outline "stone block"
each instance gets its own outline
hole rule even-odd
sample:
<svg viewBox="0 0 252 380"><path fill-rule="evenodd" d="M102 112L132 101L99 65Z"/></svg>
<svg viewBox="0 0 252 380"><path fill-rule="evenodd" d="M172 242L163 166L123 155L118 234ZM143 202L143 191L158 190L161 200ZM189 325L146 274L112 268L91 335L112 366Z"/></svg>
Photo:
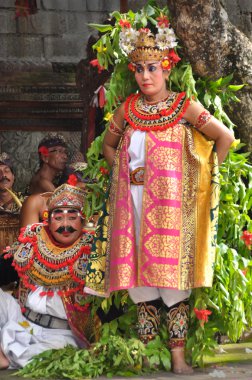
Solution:
<svg viewBox="0 0 252 380"><path fill-rule="evenodd" d="M104 0L87 0L87 11L94 12L112 12L116 10L120 11L120 0L112 0L108 1Z"/></svg>
<svg viewBox="0 0 252 380"><path fill-rule="evenodd" d="M44 38L44 45L45 57L47 61L54 62L58 62L67 63L65 62L77 63L86 56L86 47L88 35L68 35L61 38L52 36Z"/></svg>
<svg viewBox="0 0 252 380"><path fill-rule="evenodd" d="M1 8L13 8L14 10L14 4L15 2L11 0L1 0L1 5L0 3Z"/></svg>
<svg viewBox="0 0 252 380"><path fill-rule="evenodd" d="M68 33L73 34L85 34L90 33L90 30L88 26L89 23L103 23L107 16L108 15L104 12L94 12L74 13L70 13L70 11L67 15L68 25Z"/></svg>
<svg viewBox="0 0 252 380"><path fill-rule="evenodd" d="M43 0L43 8L46 10L57 10L76 11L86 11L86 1L84 0Z"/></svg>
<svg viewBox="0 0 252 380"><path fill-rule="evenodd" d="M17 29L18 33L27 33L35 35L61 35L67 32L68 25L67 20L67 16L66 12L38 11L39 12L26 18L19 18L17 21Z"/></svg>
<svg viewBox="0 0 252 380"><path fill-rule="evenodd" d="M1 10L0 13L0 33L15 33L16 31L16 24L15 17L14 19L15 14L13 11Z"/></svg>
<svg viewBox="0 0 252 380"><path fill-rule="evenodd" d="M0 53L1 59L22 59L33 60L31 59L39 60L43 60L43 46L41 37L22 36L2 35L0 35Z"/></svg>
<svg viewBox="0 0 252 380"><path fill-rule="evenodd" d="M87 11L96 12L103 12L105 8L104 0L86 0L87 10Z"/></svg>
<svg viewBox="0 0 252 380"><path fill-rule="evenodd" d="M110 13L114 11L120 11L120 0L113 0L109 1L105 1L104 7L105 5L105 10L109 12Z"/></svg>

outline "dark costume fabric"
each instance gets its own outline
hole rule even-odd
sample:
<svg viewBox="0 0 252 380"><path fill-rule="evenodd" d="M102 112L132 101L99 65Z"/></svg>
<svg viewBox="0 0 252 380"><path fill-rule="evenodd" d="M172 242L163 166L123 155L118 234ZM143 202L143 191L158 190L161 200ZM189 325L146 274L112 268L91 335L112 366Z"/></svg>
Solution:
<svg viewBox="0 0 252 380"><path fill-rule="evenodd" d="M18 281L18 276L16 272L11 265L12 261L11 259L4 260L3 256L3 252L6 247L11 245L17 240L19 233L19 220L20 208L17 204L12 198L9 202L1 206L0 207L0 274L1 272L0 281L0 286L6 285L10 283ZM14 193L22 203L23 197L21 193Z"/></svg>

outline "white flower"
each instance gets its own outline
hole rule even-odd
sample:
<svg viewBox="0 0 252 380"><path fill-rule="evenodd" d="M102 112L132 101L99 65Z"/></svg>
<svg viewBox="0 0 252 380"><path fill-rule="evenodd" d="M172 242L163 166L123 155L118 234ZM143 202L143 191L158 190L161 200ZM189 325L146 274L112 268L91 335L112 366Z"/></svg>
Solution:
<svg viewBox="0 0 252 380"><path fill-rule="evenodd" d="M137 39L139 35L139 32L131 28L123 28L119 36L119 46L122 51L127 55L135 49Z"/></svg>
<svg viewBox="0 0 252 380"><path fill-rule="evenodd" d="M156 35L156 45L157 45L159 49L163 50L168 49L170 49L176 46L177 46L176 37L172 28L158 28L158 32Z"/></svg>

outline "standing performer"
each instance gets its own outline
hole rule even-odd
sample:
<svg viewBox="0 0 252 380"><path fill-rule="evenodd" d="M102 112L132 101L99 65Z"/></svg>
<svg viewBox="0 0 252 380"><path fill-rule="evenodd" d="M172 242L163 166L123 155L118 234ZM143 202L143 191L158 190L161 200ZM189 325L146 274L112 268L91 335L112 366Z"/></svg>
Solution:
<svg viewBox="0 0 252 380"><path fill-rule="evenodd" d="M91 255L88 271L87 291L102 295L106 295L113 291L127 289L132 300L137 304L138 316L138 331L140 339L146 343L154 338L158 333L161 308L165 307L166 311L173 372L178 373L191 373L192 369L185 361L184 347L188 328L189 309L188 298L192 288L212 285L213 265L215 253L216 224L218 212L218 165L223 161L234 138L231 132L196 101L188 99L184 92L178 93L167 90L166 82L172 69L180 59L172 48L176 46L174 31L169 26L167 16L161 16L157 25L157 29L155 34L146 28L136 31L123 20L124 26L120 34L120 46L131 62L129 66L134 72L139 91L129 96L114 113L104 139L103 151L106 159L113 168L108 206L109 216L103 221L107 228L107 246L97 237L97 252Z"/></svg>

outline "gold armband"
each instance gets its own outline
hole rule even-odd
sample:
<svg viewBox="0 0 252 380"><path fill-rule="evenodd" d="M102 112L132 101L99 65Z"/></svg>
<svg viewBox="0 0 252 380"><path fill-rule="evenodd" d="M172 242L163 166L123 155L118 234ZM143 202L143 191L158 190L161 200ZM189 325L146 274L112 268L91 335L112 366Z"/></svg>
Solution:
<svg viewBox="0 0 252 380"><path fill-rule="evenodd" d="M115 135L120 136L123 134L123 131L118 125L115 121L113 115L111 118L110 124L108 129L109 131L110 132Z"/></svg>
<svg viewBox="0 0 252 380"><path fill-rule="evenodd" d="M195 126L196 128L201 129L210 119L212 115L209 112L205 110L202 112L201 112L196 121Z"/></svg>

